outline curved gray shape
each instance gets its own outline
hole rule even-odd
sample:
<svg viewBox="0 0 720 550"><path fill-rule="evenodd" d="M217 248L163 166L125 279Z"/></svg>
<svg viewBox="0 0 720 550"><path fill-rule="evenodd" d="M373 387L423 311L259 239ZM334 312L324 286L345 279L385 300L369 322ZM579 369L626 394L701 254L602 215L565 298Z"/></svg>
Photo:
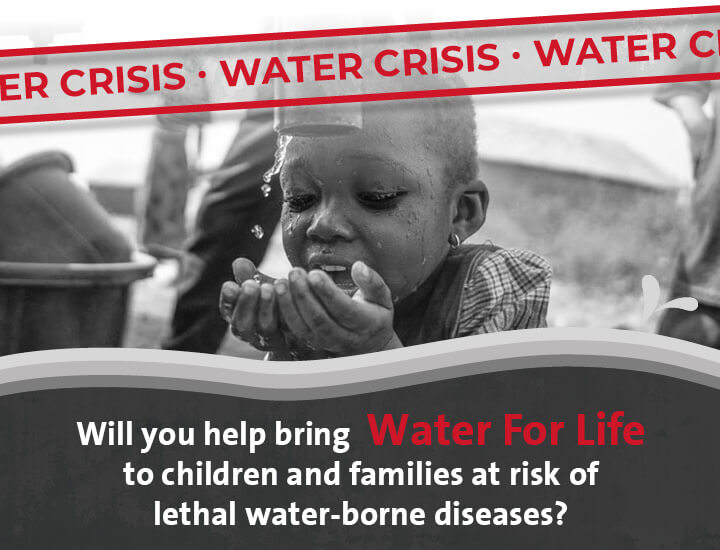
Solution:
<svg viewBox="0 0 720 550"><path fill-rule="evenodd" d="M720 389L720 351L683 341L646 333L606 329L553 328L516 331L463 338L385 352L344 358L303 362L269 362L221 356L161 350L95 348L42 351L0 357L0 395L48 389L89 387L123 387L179 390L271 400L297 400L326 398L370 392L489 372L553 366L576 366L624 369L668 376Z"/></svg>

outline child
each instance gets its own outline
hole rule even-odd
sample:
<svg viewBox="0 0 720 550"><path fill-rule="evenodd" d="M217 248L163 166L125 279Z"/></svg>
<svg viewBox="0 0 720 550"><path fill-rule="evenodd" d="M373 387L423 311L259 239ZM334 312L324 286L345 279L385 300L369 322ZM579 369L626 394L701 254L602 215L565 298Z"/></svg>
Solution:
<svg viewBox="0 0 720 550"><path fill-rule="evenodd" d="M546 261L531 252L501 249L492 245L460 245L484 224L489 193L478 177L474 110L469 96L363 104L363 129L344 136L291 138L280 174L284 198L282 222L284 248L293 267L287 279L272 280L256 272L254 264L242 258L233 263L237 282L224 284L219 309L235 334L261 348L270 350L272 359L333 357L372 352L482 333L546 326L551 270Z"/></svg>

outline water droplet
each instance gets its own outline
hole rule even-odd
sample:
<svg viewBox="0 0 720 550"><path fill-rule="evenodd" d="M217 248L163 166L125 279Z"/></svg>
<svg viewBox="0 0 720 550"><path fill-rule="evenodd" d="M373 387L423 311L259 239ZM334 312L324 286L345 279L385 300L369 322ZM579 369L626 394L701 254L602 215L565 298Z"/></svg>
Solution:
<svg viewBox="0 0 720 550"><path fill-rule="evenodd" d="M293 136L281 135L278 138L274 158L274 163L272 167L264 173L262 180L267 184L271 181L272 177L279 173L282 167L285 157L287 148Z"/></svg>
<svg viewBox="0 0 720 550"><path fill-rule="evenodd" d="M335 165L338 166L343 166L344 164L344 158L342 157L338 157L335 162Z"/></svg>
<svg viewBox="0 0 720 550"><path fill-rule="evenodd" d="M251 228L251 232L255 238L260 239L262 239L264 235L264 231L261 225L256 224Z"/></svg>
<svg viewBox="0 0 720 550"><path fill-rule="evenodd" d="M272 190L272 188L270 184L266 182L262 184L260 188L264 198L270 197L269 196Z"/></svg>
<svg viewBox="0 0 720 550"><path fill-rule="evenodd" d="M262 281L261 277L259 273L255 273L253 276L253 280L259 283L263 282Z"/></svg>

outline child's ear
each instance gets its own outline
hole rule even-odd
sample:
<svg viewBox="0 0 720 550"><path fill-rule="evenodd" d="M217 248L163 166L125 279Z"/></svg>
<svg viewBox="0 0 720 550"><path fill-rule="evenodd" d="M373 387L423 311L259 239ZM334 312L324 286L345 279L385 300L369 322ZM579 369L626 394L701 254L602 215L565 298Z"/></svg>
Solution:
<svg viewBox="0 0 720 550"><path fill-rule="evenodd" d="M481 180L477 180L463 187L456 199L456 203L455 216L453 220L453 232L457 234L462 242L481 228L485 221L489 200L489 194L486 186Z"/></svg>

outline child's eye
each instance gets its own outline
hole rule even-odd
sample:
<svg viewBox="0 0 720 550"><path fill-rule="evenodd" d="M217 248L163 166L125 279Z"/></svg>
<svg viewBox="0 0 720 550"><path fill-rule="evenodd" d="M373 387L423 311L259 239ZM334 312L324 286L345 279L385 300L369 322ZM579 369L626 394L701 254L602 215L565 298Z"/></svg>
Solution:
<svg viewBox="0 0 720 550"><path fill-rule="evenodd" d="M391 191L387 192L363 192L357 194L358 200L364 205L369 208L378 210L389 209L396 206L399 198L405 195L406 191Z"/></svg>
<svg viewBox="0 0 720 550"><path fill-rule="evenodd" d="M284 202L288 207L290 211L295 212L301 212L311 207L315 203L316 199L315 195L309 194L302 194L298 195L294 195L288 196L284 198Z"/></svg>

